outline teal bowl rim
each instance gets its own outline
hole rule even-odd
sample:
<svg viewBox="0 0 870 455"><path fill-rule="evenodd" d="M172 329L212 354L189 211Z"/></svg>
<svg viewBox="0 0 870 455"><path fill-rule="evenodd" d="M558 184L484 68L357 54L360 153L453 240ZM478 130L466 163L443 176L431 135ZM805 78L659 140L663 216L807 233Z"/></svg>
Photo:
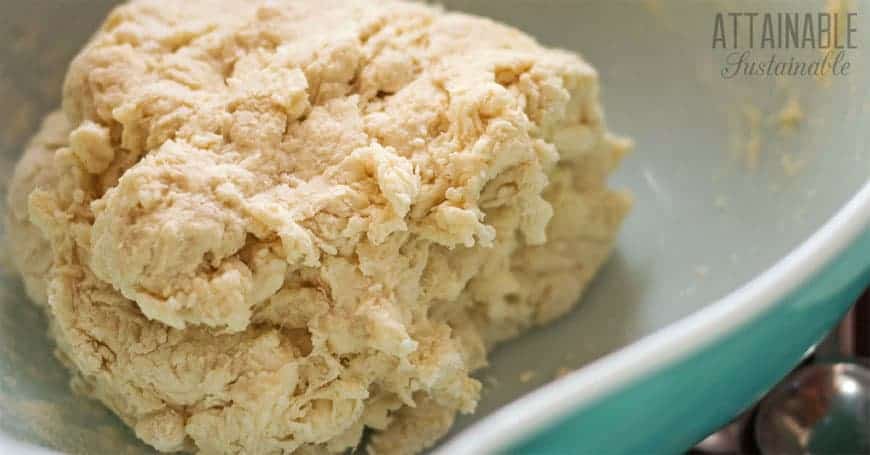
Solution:
<svg viewBox="0 0 870 455"><path fill-rule="evenodd" d="M685 362L698 361L704 353L713 351L742 329L760 321L768 314L791 301L800 301L793 295L806 291L801 287L822 275L843 274L836 266L851 245L863 246L860 252L851 254L849 267L856 270L843 285L851 290L847 297L852 297L870 282L870 180L834 216L797 248L760 275L735 291L695 313L534 391L494 412L442 445L434 454L539 453L554 453L553 448L559 446L545 444L547 436L570 438L572 432L577 439L584 436L582 428L568 428L573 423L596 416L581 415L584 408L596 407L589 414L611 407L622 407L623 414L630 411L630 403L616 403L620 394L632 392L632 387L667 377L685 368ZM831 306L826 324L819 327L799 347L804 353L841 315L850 302L838 302L839 306ZM595 445L563 440L563 449L592 449ZM784 355L793 365L800 357ZM740 397L749 404L756 396ZM659 454L656 447L643 447ZM768 387L777 381L770 377ZM686 446L670 448L684 450ZM733 404L738 411L741 404Z"/></svg>

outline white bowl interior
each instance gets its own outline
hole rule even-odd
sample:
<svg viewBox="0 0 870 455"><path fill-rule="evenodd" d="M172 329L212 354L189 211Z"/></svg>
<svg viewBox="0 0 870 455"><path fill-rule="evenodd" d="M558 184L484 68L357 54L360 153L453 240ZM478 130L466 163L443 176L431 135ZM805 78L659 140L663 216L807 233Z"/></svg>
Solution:
<svg viewBox="0 0 870 455"><path fill-rule="evenodd" d="M868 136L867 54L865 49L850 50L851 75L824 80L768 77L722 79L719 73L726 51L711 49L714 14L719 11L789 11L789 2L640 2L495 0L447 1L448 7L494 17L532 33L545 43L581 52L600 71L606 112L612 130L635 138L638 148L614 178L613 185L633 190L637 204L623 231L617 252L576 310L562 320L500 347L491 357L492 366L478 374L486 385L483 399L475 416L459 418L456 432L509 401L552 379L560 370L576 368L628 344L715 301L766 269L817 229L866 182L870 171L870 154L864 146ZM17 439L67 451L98 453L118 452L119 444L134 453L142 447L102 408L70 393L65 372L52 356L40 312L26 302L16 278L5 267L0 284L0 431ZM0 39L12 44L0 52L0 172L8 175L25 139L36 128L39 116L56 105L64 65L94 29L112 1L42 0L0 5ZM781 132L778 115L794 97L806 115L793 132ZM743 161L752 139L760 142L759 169L748 170ZM801 3L805 11L824 11L825 1ZM788 56L811 58L820 51L792 51ZM806 164L795 172L788 167L788 159ZM748 121L754 111L761 120Z"/></svg>

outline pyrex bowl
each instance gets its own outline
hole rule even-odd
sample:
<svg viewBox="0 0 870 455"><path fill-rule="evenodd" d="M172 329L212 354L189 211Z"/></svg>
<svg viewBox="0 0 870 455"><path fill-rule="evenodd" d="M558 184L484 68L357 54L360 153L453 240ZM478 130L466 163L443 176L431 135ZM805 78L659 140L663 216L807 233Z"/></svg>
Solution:
<svg viewBox="0 0 870 455"><path fill-rule="evenodd" d="M479 373L486 390L476 415L459 419L451 436L436 451L443 453L671 453L683 450L751 403L790 368L838 320L861 289L870 284L870 172L867 49L849 49L850 75L825 78L721 76L721 67L730 50L712 49L713 20L718 11L795 11L794 2L761 2L456 0L447 6L500 19L532 33L545 43L579 51L599 69L603 83L603 98L612 130L635 137L637 148L612 183L633 190L637 204L623 231L618 249L577 309L563 319L502 346L491 356L491 367ZM40 453L51 449L83 453L149 453L102 407L69 392L66 373L53 357L39 310L27 303L17 278L5 267L0 283L0 453ZM35 129L42 114L57 105L64 67L114 2L105 0L34 0L0 5L0 171L8 176L25 140ZM827 2L800 2L800 11L823 12ZM784 50L781 55L810 59L818 50ZM866 28L867 16L858 3L858 36ZM757 151L757 169L749 163ZM556 375L583 367L557 380Z"/></svg>

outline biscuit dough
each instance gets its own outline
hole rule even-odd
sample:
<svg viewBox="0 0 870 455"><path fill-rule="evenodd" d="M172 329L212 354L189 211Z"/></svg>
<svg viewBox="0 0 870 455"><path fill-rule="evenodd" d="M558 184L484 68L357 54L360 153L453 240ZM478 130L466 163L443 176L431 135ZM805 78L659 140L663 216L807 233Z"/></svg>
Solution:
<svg viewBox="0 0 870 455"><path fill-rule="evenodd" d="M606 180L630 144L607 133L601 114L596 72L575 54L545 48L515 29L484 19L404 2L331 1L137 0L115 9L68 70L61 113L51 114L23 156L10 185L8 223L15 259L32 298L47 310L60 357L74 373L73 386L109 406L147 443L162 451L196 450L206 453L336 453L358 445L366 428L374 430L368 448L375 453L413 453L428 447L447 431L457 412L473 412L481 387L469 374L486 363L485 354L496 343L567 312L609 253L617 230L631 203L626 195L607 189Z"/></svg>

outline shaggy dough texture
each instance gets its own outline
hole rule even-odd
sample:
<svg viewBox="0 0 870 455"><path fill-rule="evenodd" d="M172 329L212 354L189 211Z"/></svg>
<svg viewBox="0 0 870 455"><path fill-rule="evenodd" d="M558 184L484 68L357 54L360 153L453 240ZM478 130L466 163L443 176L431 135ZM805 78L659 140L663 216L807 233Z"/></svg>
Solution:
<svg viewBox="0 0 870 455"><path fill-rule="evenodd" d="M609 253L617 230L630 205L628 197L606 189L606 179L630 145L606 133L599 104L597 74L575 54L543 48L521 32L488 20L403 2L324 1L138 0L117 8L71 65L64 87L63 112L50 115L18 166L10 188L8 224L16 261L32 298L47 309L60 356L74 372L74 387L102 401L135 429L137 436L162 451L197 450L207 453L336 453L359 444L365 428L375 430L368 447L375 453L411 453L424 449L446 432L457 412L473 412L481 386L469 373L485 364L485 352L497 342L567 312Z"/></svg>

